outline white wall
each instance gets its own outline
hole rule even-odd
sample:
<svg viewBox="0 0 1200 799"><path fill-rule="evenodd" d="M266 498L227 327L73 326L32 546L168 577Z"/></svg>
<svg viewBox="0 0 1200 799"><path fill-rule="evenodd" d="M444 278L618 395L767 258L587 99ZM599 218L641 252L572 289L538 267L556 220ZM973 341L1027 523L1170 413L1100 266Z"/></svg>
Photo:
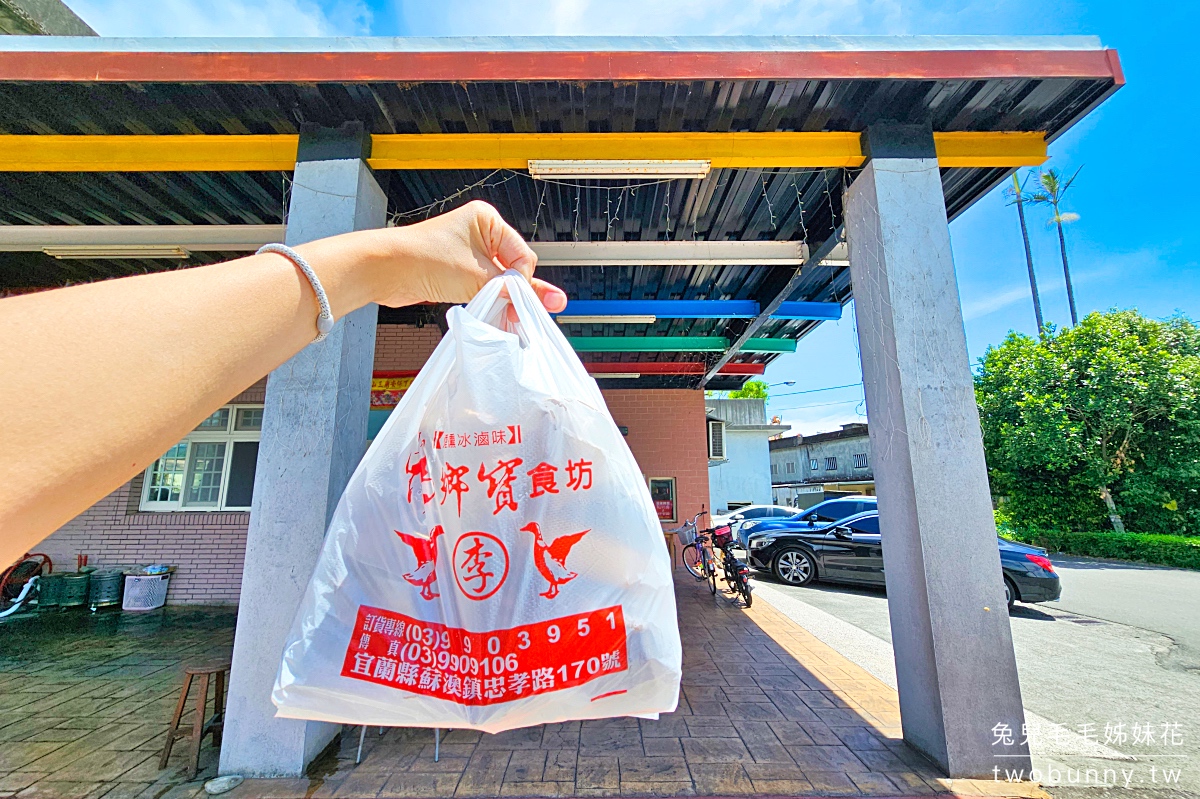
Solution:
<svg viewBox="0 0 1200 799"><path fill-rule="evenodd" d="M715 513L721 513L727 508L729 501L757 504L770 504L772 500L770 462L767 434L761 431L739 431L726 426L726 448L727 460L709 463L710 510Z"/></svg>

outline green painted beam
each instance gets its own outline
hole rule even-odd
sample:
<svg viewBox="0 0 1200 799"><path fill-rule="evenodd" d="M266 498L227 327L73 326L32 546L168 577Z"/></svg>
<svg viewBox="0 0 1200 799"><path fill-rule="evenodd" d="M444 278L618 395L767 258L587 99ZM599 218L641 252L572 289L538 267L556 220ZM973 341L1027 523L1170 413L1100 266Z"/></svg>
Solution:
<svg viewBox="0 0 1200 799"><path fill-rule="evenodd" d="M741 348L741 352L754 353L792 353L796 351L796 339L782 339L759 337L749 339Z"/></svg>
<svg viewBox="0 0 1200 799"><path fill-rule="evenodd" d="M724 352L729 345L728 338L714 336L592 336L588 337L567 337L576 352ZM795 352L797 341L788 339L753 338L742 347L743 351L750 353L770 353Z"/></svg>

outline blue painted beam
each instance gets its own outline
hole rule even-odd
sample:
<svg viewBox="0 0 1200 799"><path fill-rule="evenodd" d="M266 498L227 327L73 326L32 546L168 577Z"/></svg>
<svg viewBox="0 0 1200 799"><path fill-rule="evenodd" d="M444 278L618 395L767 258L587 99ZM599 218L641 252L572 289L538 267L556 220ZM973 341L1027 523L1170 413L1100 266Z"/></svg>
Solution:
<svg viewBox="0 0 1200 799"><path fill-rule="evenodd" d="M770 319L834 321L839 320L842 315L842 307L840 303L834 302L783 302L775 312L770 315Z"/></svg>
<svg viewBox="0 0 1200 799"><path fill-rule="evenodd" d="M759 312L758 303L748 300L570 300L568 306L563 315L568 316L655 316L661 318L754 318Z"/></svg>
<svg viewBox="0 0 1200 799"><path fill-rule="evenodd" d="M653 316L664 319L677 318L715 319L722 318L756 318L760 312L758 303L748 300L571 300L563 316ZM835 302L783 302L777 311L771 314L771 319L830 321L841 319L842 306Z"/></svg>

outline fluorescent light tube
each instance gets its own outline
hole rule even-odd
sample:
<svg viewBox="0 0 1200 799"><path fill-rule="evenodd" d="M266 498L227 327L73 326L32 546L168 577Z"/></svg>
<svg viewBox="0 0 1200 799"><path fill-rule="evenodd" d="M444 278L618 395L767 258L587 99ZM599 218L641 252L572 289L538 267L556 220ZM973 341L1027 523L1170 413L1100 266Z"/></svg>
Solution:
<svg viewBox="0 0 1200 799"><path fill-rule="evenodd" d="M685 179L706 177L711 169L711 162L707 160L531 160L527 161L530 175L535 178L579 178L602 179L647 178L656 179Z"/></svg>
<svg viewBox="0 0 1200 799"><path fill-rule="evenodd" d="M657 317L653 315L613 315L581 316L559 315L556 320L561 324L651 324L657 321Z"/></svg>
<svg viewBox="0 0 1200 799"><path fill-rule="evenodd" d="M191 253L183 247L166 245L66 245L64 246L49 246L42 249L43 253L60 260L81 259L187 259Z"/></svg>

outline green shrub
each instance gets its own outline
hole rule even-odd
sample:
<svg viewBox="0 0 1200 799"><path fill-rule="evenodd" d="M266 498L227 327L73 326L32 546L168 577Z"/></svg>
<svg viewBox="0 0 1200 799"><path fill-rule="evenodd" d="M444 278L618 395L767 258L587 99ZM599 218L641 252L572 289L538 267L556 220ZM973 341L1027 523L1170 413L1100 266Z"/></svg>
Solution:
<svg viewBox="0 0 1200 799"><path fill-rule="evenodd" d="M1003 537L1016 541L1042 547L1052 552L1073 555L1144 562L1154 564L1200 570L1200 537L1131 533L1058 531L1050 530L1018 530L998 518L998 527Z"/></svg>

